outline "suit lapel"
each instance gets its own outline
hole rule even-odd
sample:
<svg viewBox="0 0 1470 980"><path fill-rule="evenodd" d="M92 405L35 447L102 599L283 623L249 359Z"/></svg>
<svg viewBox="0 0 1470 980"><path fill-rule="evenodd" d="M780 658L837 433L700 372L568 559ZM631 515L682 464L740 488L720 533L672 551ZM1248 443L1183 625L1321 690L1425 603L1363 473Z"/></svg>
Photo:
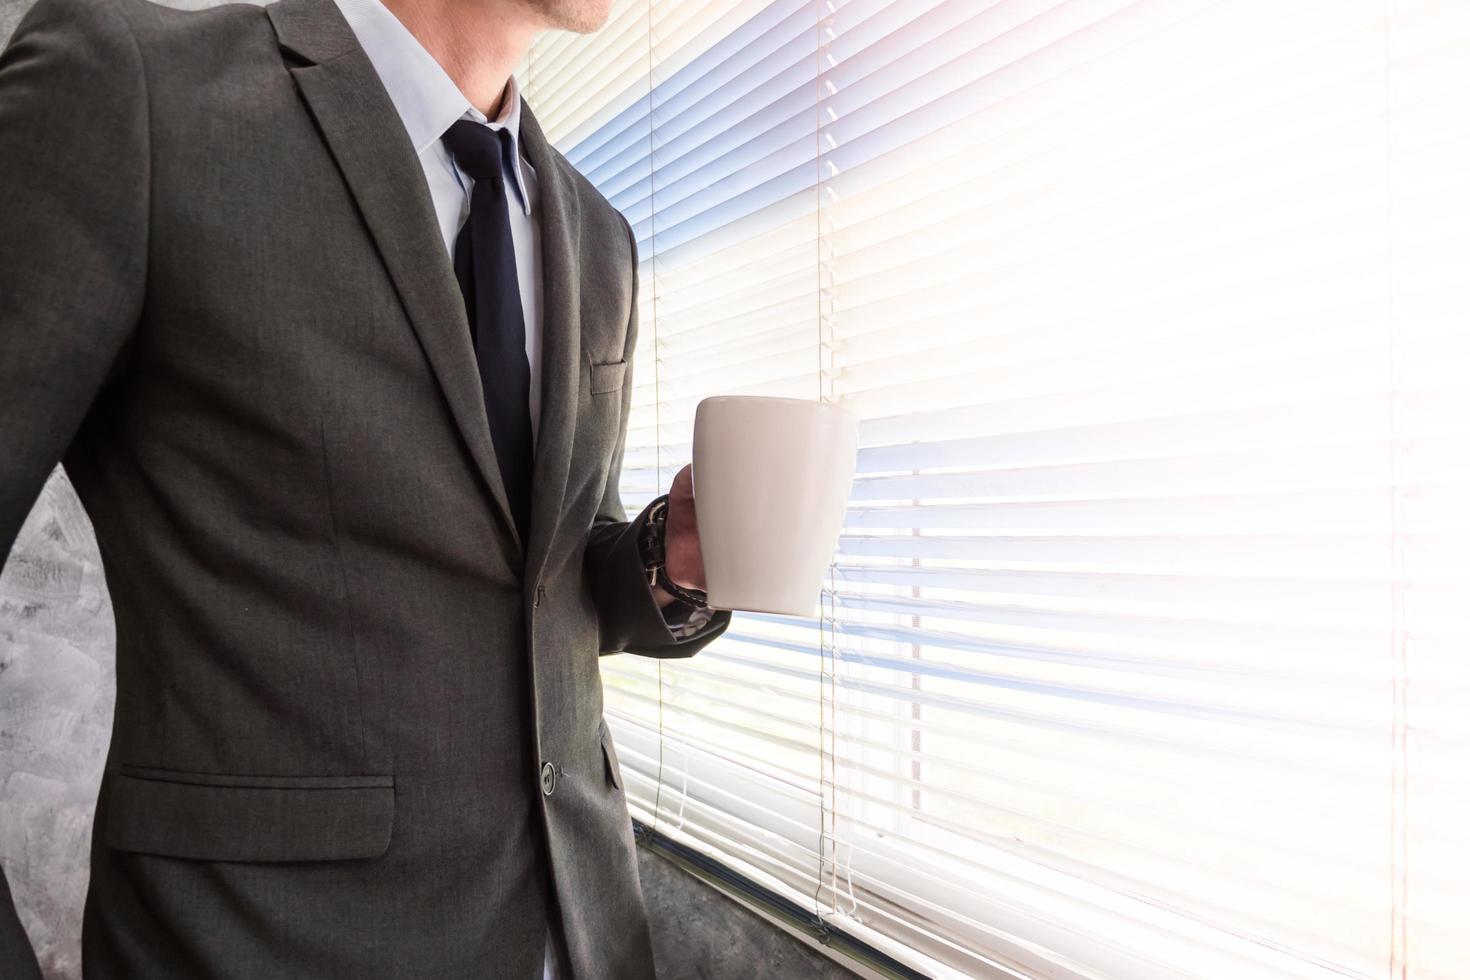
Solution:
<svg viewBox="0 0 1470 980"><path fill-rule="evenodd" d="M574 439L581 374L580 302L578 257L580 244L580 210L575 186L523 99L520 134L521 144L535 171L540 192L539 219L542 243L542 404L534 460L532 512L526 581L535 583L550 552L562 515Z"/></svg>
<svg viewBox="0 0 1470 980"><path fill-rule="evenodd" d="M411 323L503 523L524 556L526 543L520 541L494 452L463 299L444 246L419 159L372 64L332 0L280 0L265 8L282 46L299 57L288 61L289 69L339 167L373 237ZM553 453L569 445L565 381L568 362L576 385L575 352L568 354L566 342L547 342L545 358L550 386L544 384L543 395L558 406L550 414ZM567 461L542 459L538 448L535 471L564 488ZM548 275L566 275L567 260L560 253L554 262L546 262ZM566 320L564 304L557 307L560 319Z"/></svg>

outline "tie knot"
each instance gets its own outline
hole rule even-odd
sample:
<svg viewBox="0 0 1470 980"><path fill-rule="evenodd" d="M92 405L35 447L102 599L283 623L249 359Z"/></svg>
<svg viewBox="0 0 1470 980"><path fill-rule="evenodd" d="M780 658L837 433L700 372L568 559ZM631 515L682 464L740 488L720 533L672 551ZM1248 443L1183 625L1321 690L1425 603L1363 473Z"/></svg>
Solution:
<svg viewBox="0 0 1470 980"><path fill-rule="evenodd" d="M460 119L451 125L441 137L461 168L477 182L488 178L502 180L505 170L511 167L512 140L509 130L502 128L493 129L474 120Z"/></svg>

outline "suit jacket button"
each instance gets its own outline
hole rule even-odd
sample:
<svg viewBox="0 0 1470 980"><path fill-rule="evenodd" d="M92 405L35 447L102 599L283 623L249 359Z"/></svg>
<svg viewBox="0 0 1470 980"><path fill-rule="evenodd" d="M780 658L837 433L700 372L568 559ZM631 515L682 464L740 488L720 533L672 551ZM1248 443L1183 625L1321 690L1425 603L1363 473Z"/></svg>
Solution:
<svg viewBox="0 0 1470 980"><path fill-rule="evenodd" d="M539 608L540 605L545 595L545 591L544 587L538 584L536 588L534 603L534 608Z"/></svg>
<svg viewBox="0 0 1470 980"><path fill-rule="evenodd" d="M541 787L543 794L549 797L553 792L556 780L556 770L552 763L546 761L541 768Z"/></svg>

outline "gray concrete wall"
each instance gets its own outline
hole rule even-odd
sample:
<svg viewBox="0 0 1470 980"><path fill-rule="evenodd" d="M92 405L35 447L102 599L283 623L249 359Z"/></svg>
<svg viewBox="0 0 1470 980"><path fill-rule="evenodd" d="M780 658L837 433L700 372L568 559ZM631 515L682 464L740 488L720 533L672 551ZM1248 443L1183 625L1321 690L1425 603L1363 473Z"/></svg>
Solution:
<svg viewBox="0 0 1470 980"><path fill-rule="evenodd" d="M781 930L663 857L641 848L639 854L640 877L653 927L656 963L660 980L779 980L784 977L806 980L853 980L855 974Z"/></svg>
<svg viewBox="0 0 1470 980"><path fill-rule="evenodd" d="M58 470L34 508L0 577L0 861L14 891L22 919L51 977L78 977L81 906L85 895L92 814L111 726L114 687L112 610L89 522L64 475Z"/></svg>
<svg viewBox="0 0 1470 980"><path fill-rule="evenodd" d="M79 939L93 808L110 733L115 677L113 663L114 627L111 606L89 522L62 470L57 471L36 504L0 577L0 861L10 881L24 923L50 978L80 977ZM673 980L700 978L832 978L850 975L663 859L644 853L639 864L655 926L660 975ZM7 39L32 0L0 0L0 46ZM198 0L175 0L175 6L205 6Z"/></svg>

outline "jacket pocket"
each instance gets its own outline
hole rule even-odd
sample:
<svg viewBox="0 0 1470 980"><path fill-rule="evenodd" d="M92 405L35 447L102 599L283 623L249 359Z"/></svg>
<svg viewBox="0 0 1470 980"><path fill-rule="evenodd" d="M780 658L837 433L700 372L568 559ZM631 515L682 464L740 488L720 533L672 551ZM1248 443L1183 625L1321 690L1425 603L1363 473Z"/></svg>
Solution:
<svg viewBox="0 0 1470 980"><path fill-rule="evenodd" d="M606 769L609 779L615 787L622 789L622 783L618 761L611 735L604 721L600 726L599 731Z"/></svg>
<svg viewBox="0 0 1470 980"><path fill-rule="evenodd" d="M104 841L114 849L190 859L255 862L333 860L378 857L387 851L394 825L394 781L391 775L345 776L254 776L194 773L123 765L107 774L110 791L105 819Z"/></svg>
<svg viewBox="0 0 1470 980"><path fill-rule="evenodd" d="M590 362L591 371L590 386L590 393L594 394L621 389L624 382L627 366L626 358L617 361L599 362Z"/></svg>

